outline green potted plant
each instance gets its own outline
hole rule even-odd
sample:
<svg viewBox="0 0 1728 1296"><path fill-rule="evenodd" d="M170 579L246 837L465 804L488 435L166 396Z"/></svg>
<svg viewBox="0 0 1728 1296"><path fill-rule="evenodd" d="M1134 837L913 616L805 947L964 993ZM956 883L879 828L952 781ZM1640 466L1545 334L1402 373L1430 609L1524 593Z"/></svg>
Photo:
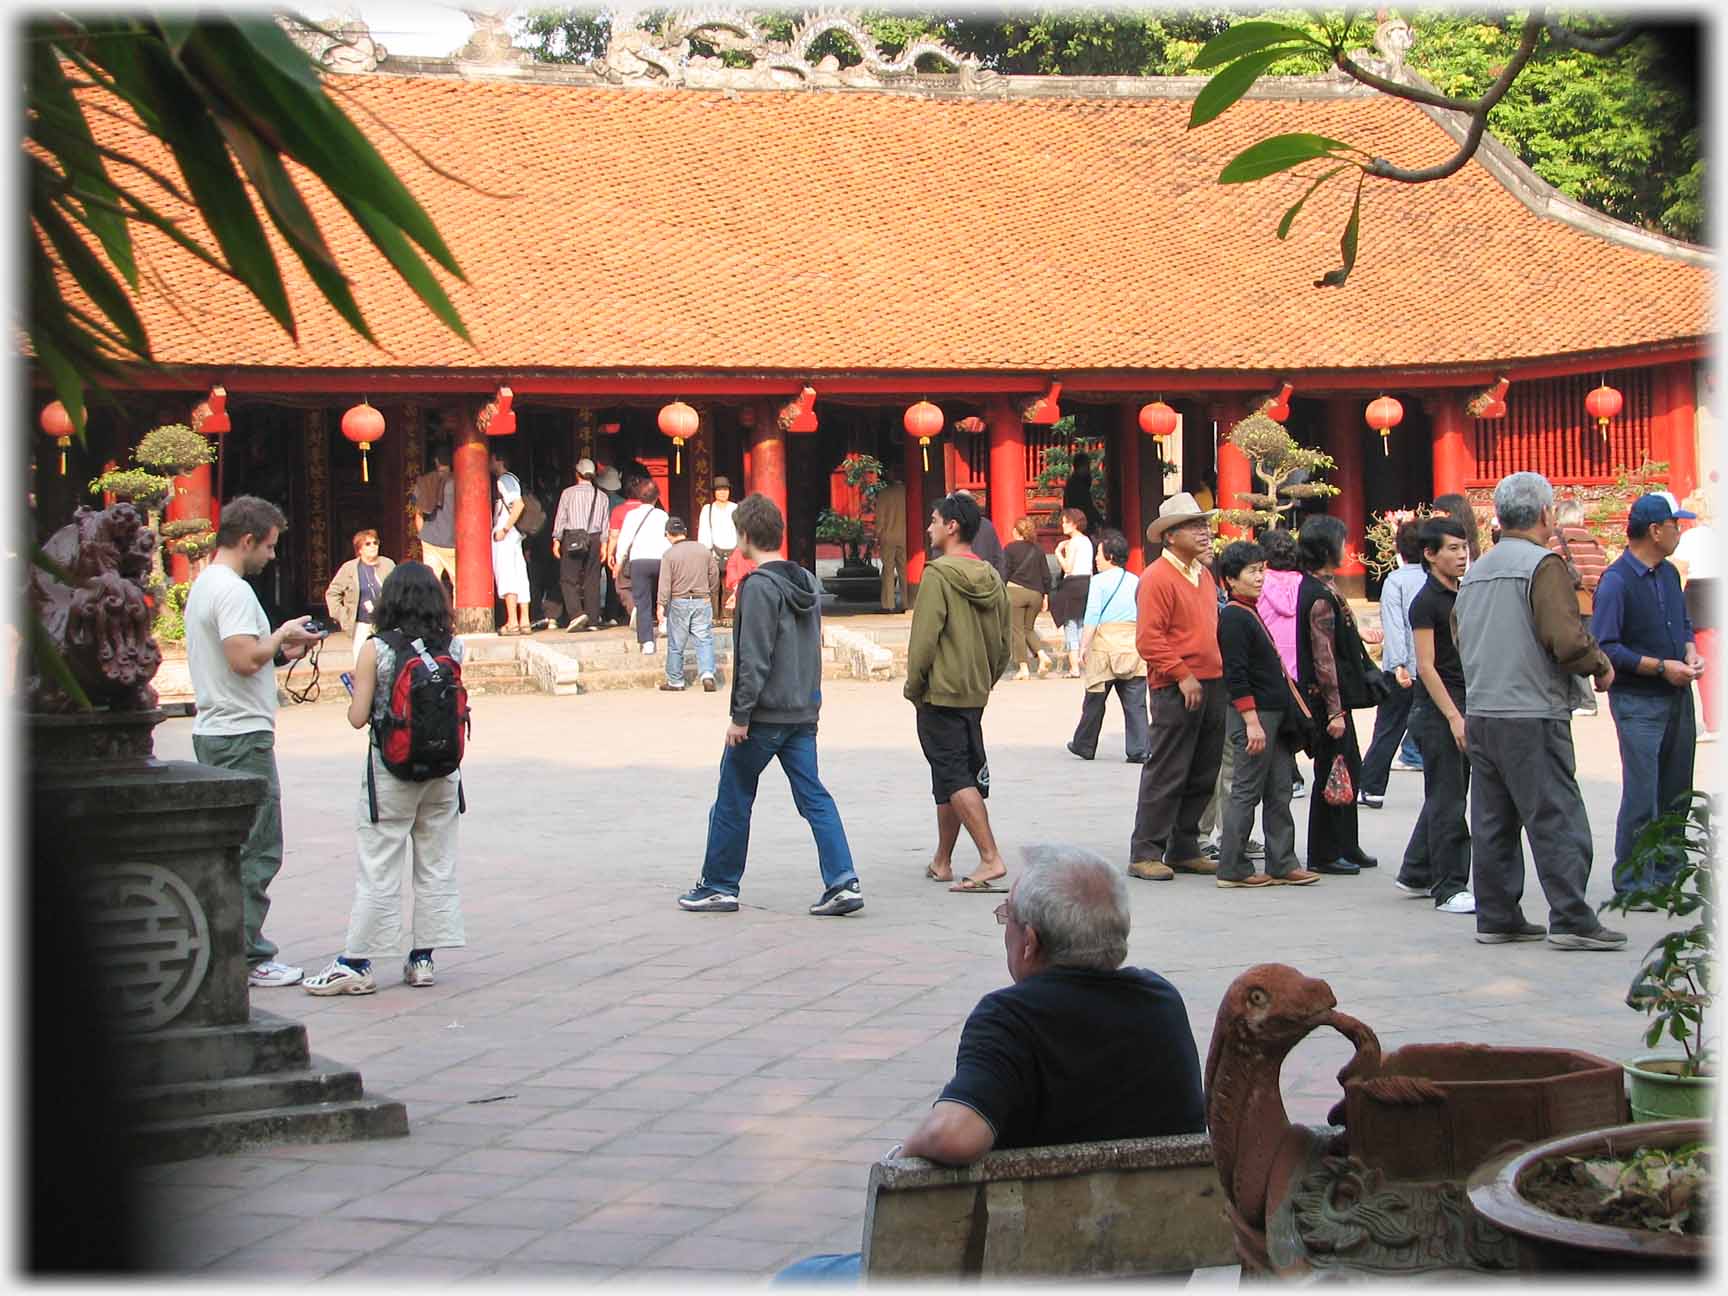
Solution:
<svg viewBox="0 0 1728 1296"><path fill-rule="evenodd" d="M1654 1051L1666 1035L1683 1053L1655 1052L1639 1055L1626 1063L1632 1112L1639 1121L1664 1121L1688 1118L1708 1119L1713 1114L1715 1051L1709 1036L1714 995L1713 923L1713 870L1716 844L1710 797L1696 790L1667 814L1656 818L1637 838L1620 880L1631 886L1599 907L1624 913L1653 908L1676 924L1650 948L1628 991L1627 1004L1651 1017L1643 1042Z"/></svg>

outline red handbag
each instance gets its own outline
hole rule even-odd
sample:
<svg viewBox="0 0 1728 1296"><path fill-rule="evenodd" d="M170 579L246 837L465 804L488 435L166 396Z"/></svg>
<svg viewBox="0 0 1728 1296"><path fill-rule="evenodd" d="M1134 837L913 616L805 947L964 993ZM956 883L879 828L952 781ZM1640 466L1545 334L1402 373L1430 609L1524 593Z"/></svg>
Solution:
<svg viewBox="0 0 1728 1296"><path fill-rule="evenodd" d="M1334 757L1322 794L1327 804L1336 807L1351 805L1355 799L1355 792L1346 760L1341 754Z"/></svg>

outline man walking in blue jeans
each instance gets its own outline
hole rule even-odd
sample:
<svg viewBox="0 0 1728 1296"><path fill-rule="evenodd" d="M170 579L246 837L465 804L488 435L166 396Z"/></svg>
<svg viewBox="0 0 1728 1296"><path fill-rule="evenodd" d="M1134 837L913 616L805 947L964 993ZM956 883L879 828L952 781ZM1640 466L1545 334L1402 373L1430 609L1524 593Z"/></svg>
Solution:
<svg viewBox="0 0 1728 1296"><path fill-rule="evenodd" d="M677 900L680 907L693 912L736 912L747 851L752 810L761 772L777 757L789 782L796 807L813 832L825 891L808 911L815 916L839 916L860 910L864 902L837 805L819 779L816 738L821 699L821 585L809 571L779 557L785 524L777 506L762 494L751 494L733 513L740 550L758 566L740 582L736 597L730 714L700 882Z"/></svg>
<svg viewBox="0 0 1728 1296"><path fill-rule="evenodd" d="M1627 866L1641 830L1693 789L1696 728L1691 685L1703 672L1677 569L1668 560L1680 541L1678 522L1696 515L1673 507L1661 494L1647 494L1634 502L1627 519L1627 550L1603 573L1596 590L1591 626L1615 671L1608 700L1618 735L1624 789L1616 826L1613 884L1616 893L1665 882L1678 861L1648 877L1634 877Z"/></svg>

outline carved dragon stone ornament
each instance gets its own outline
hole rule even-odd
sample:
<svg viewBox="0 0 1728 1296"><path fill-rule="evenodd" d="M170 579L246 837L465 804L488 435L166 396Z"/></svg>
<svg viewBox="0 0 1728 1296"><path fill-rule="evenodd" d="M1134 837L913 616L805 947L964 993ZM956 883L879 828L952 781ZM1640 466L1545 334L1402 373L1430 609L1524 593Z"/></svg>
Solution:
<svg viewBox="0 0 1728 1296"><path fill-rule="evenodd" d="M1322 1272L1363 1277L1443 1271L1503 1272L1517 1267L1512 1241L1479 1220L1466 1206L1459 1183L1446 1180L1390 1181L1353 1153L1342 1100L1330 1110L1326 1128L1291 1124L1280 1093L1281 1066L1288 1053L1315 1029L1330 1026L1355 1045L1355 1053L1338 1075L1340 1085L1374 1085L1377 1100L1394 1103L1435 1101L1436 1087L1414 1077L1378 1076L1383 1061L1378 1038L1368 1026L1338 1010L1330 986L1281 963L1251 967L1233 982L1220 1005L1206 1067L1207 1118L1216 1162L1242 1263L1250 1271L1294 1278Z"/></svg>
<svg viewBox="0 0 1728 1296"><path fill-rule="evenodd" d="M986 89L1001 79L977 62L932 39L913 40L895 59L887 58L855 17L841 12L806 16L788 41L769 40L749 11L716 7L673 14L658 34L638 30L615 32L604 57L594 60L589 69L610 83L635 87L685 87L703 89L786 89L845 86L871 88L897 83L916 74L919 59L934 56L955 71L963 90ZM817 39L832 32L845 35L862 55L860 63L843 69L831 54L812 65L809 54ZM723 58L693 53L692 39L723 53L748 55L749 67L729 67Z"/></svg>
<svg viewBox="0 0 1728 1296"><path fill-rule="evenodd" d="M373 39L366 23L356 18L319 20L315 25L291 15L277 16L278 23L295 43L307 53L321 68L338 73L363 73L375 71L389 56L383 45Z"/></svg>
<svg viewBox="0 0 1728 1296"><path fill-rule="evenodd" d="M83 507L42 547L45 554L71 577L70 585L33 566L27 596L46 633L93 704L118 712L147 712L156 706L157 694L150 682L162 660L151 631L156 613L147 596L157 538L141 512L129 502L98 511ZM78 709L72 700L34 660L27 688L32 711L64 714Z"/></svg>

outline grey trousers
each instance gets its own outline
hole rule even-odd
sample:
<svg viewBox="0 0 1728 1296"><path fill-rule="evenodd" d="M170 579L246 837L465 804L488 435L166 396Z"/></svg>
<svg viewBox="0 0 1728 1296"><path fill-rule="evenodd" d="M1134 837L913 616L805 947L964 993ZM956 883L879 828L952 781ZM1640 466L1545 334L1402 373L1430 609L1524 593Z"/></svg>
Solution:
<svg viewBox="0 0 1728 1296"><path fill-rule="evenodd" d="M1150 741L1140 780L1136 816L1130 844L1130 861L1186 862L1200 857L1199 821L1214 791L1223 746L1224 713L1228 706L1226 688L1221 678L1202 681L1202 706L1190 712L1185 707L1177 684L1149 690Z"/></svg>
<svg viewBox="0 0 1728 1296"><path fill-rule="evenodd" d="M1226 729L1218 777L1214 790L1200 821L1200 832L1203 838L1210 838L1217 829L1232 785L1235 752Z"/></svg>
<svg viewBox="0 0 1728 1296"><path fill-rule="evenodd" d="M1258 806L1263 812L1267 874L1282 877L1300 867L1296 854L1294 825L1290 804L1295 770L1294 753L1279 738L1284 712L1263 710L1256 712L1267 741L1262 753L1251 755L1246 751L1247 731L1243 715L1232 706L1227 710L1225 760L1233 762L1230 787L1223 811L1218 878L1239 881L1255 872L1245 853Z"/></svg>
<svg viewBox="0 0 1728 1296"><path fill-rule="evenodd" d="M1492 717L1466 715L1466 746L1471 776L1470 818L1478 932L1506 932L1525 921L1521 909L1525 872L1520 833L1527 832L1539 880L1549 905L1548 927L1551 933L1586 934L1601 926L1595 912L1584 897L1594 854L1587 812L1575 775L1575 754L1569 720Z"/></svg>
<svg viewBox="0 0 1728 1296"><path fill-rule="evenodd" d="M263 936L262 928L270 906L267 888L282 866L283 840L279 781L274 755L274 733L268 730L236 735L193 735L194 756L200 763L266 779L268 787L240 853L240 866L247 961L253 966L274 959L279 948Z"/></svg>

